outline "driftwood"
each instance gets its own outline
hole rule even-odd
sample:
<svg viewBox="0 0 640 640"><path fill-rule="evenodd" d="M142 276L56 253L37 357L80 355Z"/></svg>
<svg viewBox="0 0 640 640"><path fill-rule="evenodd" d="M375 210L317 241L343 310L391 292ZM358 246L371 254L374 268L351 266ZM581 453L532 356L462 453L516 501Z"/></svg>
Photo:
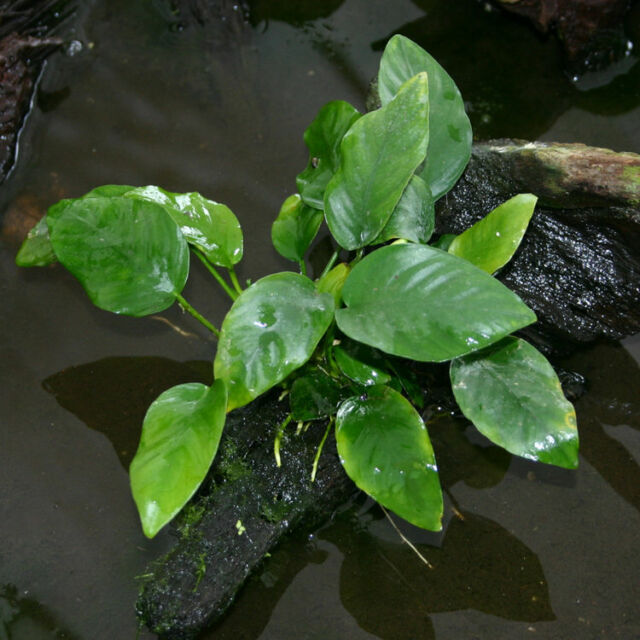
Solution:
<svg viewBox="0 0 640 640"><path fill-rule="evenodd" d="M540 30L544 32L554 29L558 34L570 61L582 60L589 65L601 62L605 63L626 53L626 41L622 28L622 21L630 6L629 0L494 0L496 4L506 10L527 18Z"/></svg>
<svg viewBox="0 0 640 640"><path fill-rule="evenodd" d="M532 228L509 269L502 270L501 278L534 306L543 322L543 337L548 343L584 341L603 336L618 337L638 331L640 326L639 229L637 174L640 158L632 154L620 154L573 145L540 145L505 141L475 145L472 161L463 178L439 206L439 232L460 232L492 207L519 191L539 193L541 206L537 209ZM317 422L299 436L291 425L282 442L282 468L275 467L272 438L287 413L288 403L271 394L230 415L218 458L198 497L191 504L178 524L181 539L167 556L150 565L137 605L138 616L155 632L166 638L191 638L222 615L248 576L259 566L269 551L294 529L321 523L355 490L339 464L331 437L326 443L315 484L308 478L315 452L325 427ZM432 435L441 470L441 483L445 489L462 479L460 474L478 472L478 477L464 479L469 482L497 483L508 464L509 454L499 449L471 450L456 427L440 425ZM436 365L420 371L434 408L453 410L452 400L439 384L440 369ZM433 409L427 408L424 418L428 420ZM565 208L550 208L551 203Z"/></svg>
<svg viewBox="0 0 640 640"><path fill-rule="evenodd" d="M31 105L34 88L45 58L63 44L63 40L55 35L56 28L73 13L75 5L69 0L37 0L33 2L15 1L2 3L0 7L0 183L5 179L14 164L18 135Z"/></svg>
<svg viewBox="0 0 640 640"><path fill-rule="evenodd" d="M469 166L456 186L437 206L437 230L441 233L460 233L500 203L519 192L531 192L539 196L539 204L521 246L513 260L499 273L499 278L510 288L517 292L539 317L534 330L539 338L544 336L550 350L603 338L620 339L640 331L640 156L632 153L619 153L580 145L533 143L504 140L475 145Z"/></svg>

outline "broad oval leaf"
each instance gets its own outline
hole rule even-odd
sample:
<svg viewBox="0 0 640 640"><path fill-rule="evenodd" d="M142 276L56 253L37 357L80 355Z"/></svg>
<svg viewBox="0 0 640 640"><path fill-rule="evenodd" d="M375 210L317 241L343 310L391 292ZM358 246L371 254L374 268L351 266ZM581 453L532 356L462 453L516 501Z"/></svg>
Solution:
<svg viewBox="0 0 640 640"><path fill-rule="evenodd" d="M307 421L321 419L336 414L339 404L350 392L345 393L339 382L319 369L315 368L294 381L291 387L289 398L292 418L297 421Z"/></svg>
<svg viewBox="0 0 640 640"><path fill-rule="evenodd" d="M497 280L464 260L427 245L401 244L383 247L370 254L354 267L344 286L342 294L347 308L335 311L338 327L351 338L378 348L388 353L416 360L441 362L482 348L535 321L535 314L512 292Z"/></svg>
<svg viewBox="0 0 640 640"><path fill-rule="evenodd" d="M331 294L318 292L310 279L299 274L284 272L265 277L253 284L238 297L223 321L214 366L215 378L226 380L229 394L229 410L246 404L280 382L309 359L333 318L334 303Z"/></svg>
<svg viewBox="0 0 640 640"><path fill-rule="evenodd" d="M333 346L332 353L336 363L343 374L355 382L364 386L387 384L391 381L391 377L386 370L386 364L379 352L363 344L346 339L339 345Z"/></svg>
<svg viewBox="0 0 640 640"><path fill-rule="evenodd" d="M375 386L367 389L363 395L348 399L340 406L336 421L336 438L339 457L346 472L356 485L384 506L390 509L416 526L435 531L441 530L443 503L434 453L424 424L419 414L403 396L389 387Z"/></svg>
<svg viewBox="0 0 640 640"><path fill-rule="evenodd" d="M325 192L325 213L329 229L340 246L349 250L361 248L375 240L387 223L414 171L424 159L428 140L428 86L426 74L422 73L408 81L389 104L360 118L349 130L342 140L340 168L329 183Z"/></svg>
<svg viewBox="0 0 640 640"><path fill-rule="evenodd" d="M322 212L304 204L299 194L294 194L286 199L281 208L277 218L272 225L271 236L273 245L280 255L292 261L301 261L318 231L323 219Z"/></svg>
<svg viewBox="0 0 640 640"><path fill-rule="evenodd" d="M223 381L215 381L211 387L198 383L189 383L176 386L164 392L152 403L145 416L140 443L130 467L130 479L133 496L137 506L145 535L151 538L178 513L194 493L205 477L217 451L226 416L226 390Z"/></svg>
<svg viewBox="0 0 640 640"><path fill-rule="evenodd" d="M519 194L508 200L496 208L464 232L454 238L448 248L449 253L456 255L469 261L478 267L489 273L493 273L509 262L520 244L534 211L537 200L536 196L532 194Z"/></svg>
<svg viewBox="0 0 640 640"><path fill-rule="evenodd" d="M213 264L227 268L231 268L242 259L243 252L243 237L241 228L237 218L227 206L205 198L197 192L183 193L172 193L151 185L128 191L126 197L148 200L164 206L179 227L187 241L202 251Z"/></svg>
<svg viewBox="0 0 640 640"><path fill-rule="evenodd" d="M362 115L351 105L345 101L337 100L328 103L322 107L316 117L304 133L304 140L309 151L309 161L305 170L298 175L296 180L297 188L305 204L320 210L324 209L324 195L326 187L330 180L338 169L340 162L340 144L344 136L349 129Z"/></svg>
<svg viewBox="0 0 640 640"><path fill-rule="evenodd" d="M185 284L189 268L189 255L187 245L178 227L162 207L154 203L122 197L94 197L78 199L64 206L49 209L47 216L51 235L51 242L58 259L81 283L95 305L109 311L135 316L141 316L162 311L173 303Z"/></svg>
<svg viewBox="0 0 640 640"><path fill-rule="evenodd" d="M419 176L413 175L407 185L390 218L375 242L382 243L392 239L405 239L417 243L427 243L434 231L435 217L434 202L429 189L425 182Z"/></svg>
<svg viewBox="0 0 640 640"><path fill-rule="evenodd" d="M51 244L48 227L45 216L29 231L16 256L16 264L21 267L46 266L56 262L57 258Z"/></svg>
<svg viewBox="0 0 640 640"><path fill-rule="evenodd" d="M429 186L434 201L452 188L464 170L470 157L472 141L472 132L469 120L465 112L463 99L455 83L437 61L418 45L402 35L395 35L388 41L381 60L378 78L378 88L381 102L383 106L391 101L405 82L419 72L427 72L429 87L429 144L425 165L418 173Z"/></svg>
<svg viewBox="0 0 640 640"><path fill-rule="evenodd" d="M565 398L559 381L551 365L539 351L522 339L510 337L486 350L453 360L451 364L450 374L454 395L464 415L489 439L513 454L566 468L576 468L578 464L578 436L575 411L571 403Z"/></svg>
<svg viewBox="0 0 640 640"><path fill-rule="evenodd" d="M54 211L54 215L50 217L46 215L30 230L16 257L16 264L21 267L44 266L56 262L57 258L51 244L49 225L55 218L55 212L65 208L78 199L100 197L110 197L122 195L134 187L126 185L103 185L92 190L80 198L76 199L63 199L51 206L48 211Z"/></svg>

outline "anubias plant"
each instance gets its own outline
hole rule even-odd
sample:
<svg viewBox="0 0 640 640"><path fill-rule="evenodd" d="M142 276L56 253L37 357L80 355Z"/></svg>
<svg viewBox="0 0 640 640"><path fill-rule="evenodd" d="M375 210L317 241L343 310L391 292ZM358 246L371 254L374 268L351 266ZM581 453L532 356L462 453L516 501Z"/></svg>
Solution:
<svg viewBox="0 0 640 640"><path fill-rule="evenodd" d="M272 227L272 243L282 256L298 263L301 271L271 274L242 289L233 270L244 252L240 224L229 208L195 193L175 194L156 187L102 186L77 199L63 200L49 208L45 218L33 228L16 258L20 266L46 265L58 260L77 278L98 308L139 317L160 312L176 301L218 336L213 385L181 384L162 393L147 411L138 450L130 468L132 490L146 536L153 536L182 509L202 481L215 457L227 414L279 384L289 393L290 415L274 436L277 464L282 433L289 422L328 421L318 452L333 427L342 465L358 487L408 521L430 530L440 530L443 506L436 461L427 430L418 410L421 401L404 361L449 362L453 392L463 414L490 440L516 455L568 468L576 468L578 441L574 409L565 398L551 365L534 347L512 333L536 321L534 313L513 293L492 276L514 255L534 211L536 196L525 193L510 199L458 237L441 237L429 246L434 228L434 202L453 187L469 160L472 136L461 96L452 79L430 55L403 36L393 36L383 54L377 81L381 107L364 115L343 100L326 104L305 132L310 164L297 177L298 193L286 199ZM233 301L219 331L180 295L188 277L190 252L202 261ZM338 248L316 281L306 276L305 256L324 219ZM349 258L336 265L340 254Z"/></svg>

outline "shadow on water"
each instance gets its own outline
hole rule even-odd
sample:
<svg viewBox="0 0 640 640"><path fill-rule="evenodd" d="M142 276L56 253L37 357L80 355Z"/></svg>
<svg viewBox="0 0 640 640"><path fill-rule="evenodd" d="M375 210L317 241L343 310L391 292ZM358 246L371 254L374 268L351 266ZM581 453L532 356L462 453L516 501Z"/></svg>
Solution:
<svg viewBox="0 0 640 640"><path fill-rule="evenodd" d="M607 432L607 428L621 425L640 430L640 368L628 351L618 344L599 344L575 354L563 364L568 368L575 368L587 378L588 391L576 404L580 438L580 453L600 474L605 481L627 502L640 511L640 466L633 456L621 442Z"/></svg>
<svg viewBox="0 0 640 640"><path fill-rule="evenodd" d="M13 638L28 638L32 640L80 640L78 636L65 629L54 613L35 599L20 595L16 586L11 584L0 585L0 639L5 640L13 640Z"/></svg>
<svg viewBox="0 0 640 640"><path fill-rule="evenodd" d="M211 385L213 372L211 362L197 361L181 363L163 357L110 357L92 363L71 367L48 377L43 382L44 389L53 395L61 406L71 412L88 426L104 434L111 441L122 464L127 470L137 448L142 423L147 409L160 393L175 385L190 382L200 382Z"/></svg>

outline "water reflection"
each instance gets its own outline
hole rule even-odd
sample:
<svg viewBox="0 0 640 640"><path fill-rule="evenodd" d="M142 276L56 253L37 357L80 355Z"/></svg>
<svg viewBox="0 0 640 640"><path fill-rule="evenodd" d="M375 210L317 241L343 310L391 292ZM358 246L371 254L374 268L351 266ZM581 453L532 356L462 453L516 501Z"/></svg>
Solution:
<svg viewBox="0 0 640 640"><path fill-rule="evenodd" d="M71 367L48 377L43 382L43 388L53 395L60 405L75 415L89 427L105 434L112 443L123 466L127 469L137 448L143 418L150 404L165 390L175 385L190 382L201 382L210 385L212 378L212 364L205 361L181 362L159 357L111 357L87 364Z"/></svg>
<svg viewBox="0 0 640 640"><path fill-rule="evenodd" d="M15 638L28 638L32 640L75 640L80 638L64 627L53 612L33 598L20 594L16 586L11 584L0 585L0 639L5 640L11 640Z"/></svg>
<svg viewBox="0 0 640 640"><path fill-rule="evenodd" d="M640 465L622 443L607 433L605 428L624 425L640 431L640 368L632 356L619 344L599 344L581 351L565 362L564 366L578 370L586 377L589 386L588 391L576 404L580 439L580 453L601 475L604 480L623 498L640 511Z"/></svg>
<svg viewBox="0 0 640 640"><path fill-rule="evenodd" d="M341 602L357 620L362 628L385 640L405 638L435 639L429 616L434 613L470 609L474 609L510 620L531 622L555 619L550 603L546 579L537 557L527 546L496 523L479 515L464 512L451 520L439 548L416 545L434 567L430 570L400 541L388 541L376 534L376 507L372 507L369 519L360 517L357 523L346 517L320 532L319 536L334 543L344 554L340 582Z"/></svg>

